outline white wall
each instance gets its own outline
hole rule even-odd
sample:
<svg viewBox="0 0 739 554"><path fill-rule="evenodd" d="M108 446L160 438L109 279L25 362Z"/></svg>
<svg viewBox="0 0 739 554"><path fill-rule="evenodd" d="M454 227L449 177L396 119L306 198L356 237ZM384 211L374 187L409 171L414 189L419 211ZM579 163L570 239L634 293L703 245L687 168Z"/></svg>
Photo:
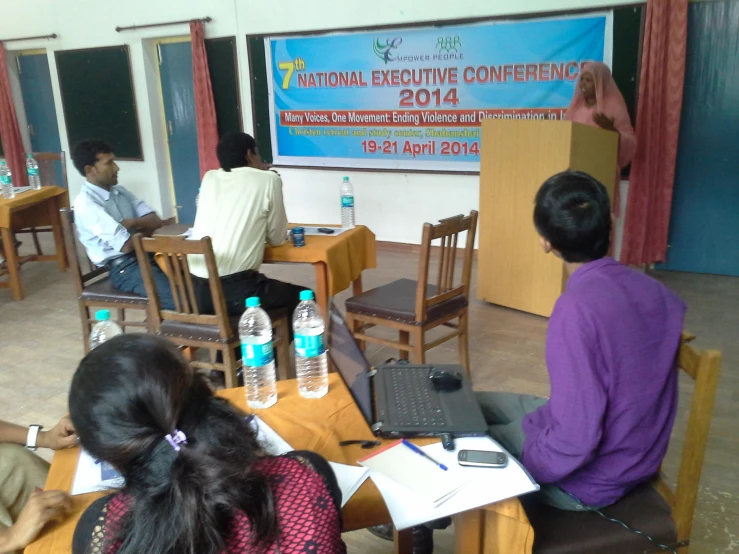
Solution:
<svg viewBox="0 0 739 554"><path fill-rule="evenodd" d="M6 46L10 51L46 47L49 58L62 150L69 151L53 51L125 44L129 46L144 158L143 162L120 162L120 182L148 202L165 217L174 215L172 193L153 39L189 34L187 25L116 33L115 26L154 23L210 16L214 20L206 26L206 38L236 36L245 131L251 132L253 128L245 36L367 26L607 7L624 4L623 0L442 0L379 0L369 3L359 0L212 0L208 3L196 0L128 0L121 2L94 0L4 0L0 29L1 39L56 33L60 36L55 40L14 42ZM420 239L422 223L478 208L478 176L285 169L279 169L283 178L288 216L292 221L339 223L338 190L343 174L349 174L355 184L358 222L369 226L380 240L417 243ZM71 195L75 196L83 181L68 161Z"/></svg>

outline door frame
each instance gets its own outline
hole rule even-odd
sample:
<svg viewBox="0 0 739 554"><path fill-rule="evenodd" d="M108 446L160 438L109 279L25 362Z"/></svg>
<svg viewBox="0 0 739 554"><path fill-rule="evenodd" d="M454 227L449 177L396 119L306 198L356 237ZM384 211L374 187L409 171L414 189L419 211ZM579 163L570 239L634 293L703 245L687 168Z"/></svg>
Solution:
<svg viewBox="0 0 739 554"><path fill-rule="evenodd" d="M167 126L167 118L164 103L161 73L161 64L162 60L161 53L161 45L183 43L191 43L191 38L188 34L183 36L169 37L158 39L154 41L154 46L156 53L158 63L157 68L157 80L160 116L163 135L167 138L165 153L168 182L168 187L170 196L171 204L174 209L174 216L176 221L179 221L179 214L176 208L176 197L170 150L169 133Z"/></svg>

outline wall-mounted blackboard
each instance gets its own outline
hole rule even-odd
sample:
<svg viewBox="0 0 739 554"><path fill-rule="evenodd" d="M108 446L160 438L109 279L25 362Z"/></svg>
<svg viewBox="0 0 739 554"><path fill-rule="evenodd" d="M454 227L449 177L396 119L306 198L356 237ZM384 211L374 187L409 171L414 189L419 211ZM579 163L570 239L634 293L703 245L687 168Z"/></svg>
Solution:
<svg viewBox="0 0 739 554"><path fill-rule="evenodd" d="M643 5L632 5L614 9L613 30L613 55L612 62L613 76L623 95L631 116L632 121L635 125L641 45L641 26ZM271 130L269 108L269 99L264 36L248 36L247 41L252 93L252 105L255 137L262 157L266 162L272 162ZM360 28L358 29L343 29L347 31L359 31L368 29ZM548 15L568 15L560 13ZM428 25L428 23L422 23L418 25ZM402 27L410 27L407 23ZM450 25L456 23L451 20Z"/></svg>
<svg viewBox="0 0 739 554"><path fill-rule="evenodd" d="M143 155L130 64L128 46L63 51L57 51L55 55L60 84L65 123L70 147L82 140L94 138L108 142L114 147L117 158L125 160L143 160Z"/></svg>
<svg viewBox="0 0 739 554"><path fill-rule="evenodd" d="M205 39L205 45L214 100L219 137L230 132L237 132L243 129L239 91L238 74L236 60L235 37Z"/></svg>

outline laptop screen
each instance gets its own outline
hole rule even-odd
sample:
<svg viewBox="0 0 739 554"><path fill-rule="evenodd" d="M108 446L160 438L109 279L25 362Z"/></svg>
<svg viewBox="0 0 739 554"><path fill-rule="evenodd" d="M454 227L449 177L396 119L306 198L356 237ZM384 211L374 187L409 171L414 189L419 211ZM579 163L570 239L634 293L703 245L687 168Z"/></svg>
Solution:
<svg viewBox="0 0 739 554"><path fill-rule="evenodd" d="M344 319L335 306L331 302L328 338L328 345L331 358L359 408L370 426L373 424L373 400L369 373L370 367L368 361L359 347Z"/></svg>

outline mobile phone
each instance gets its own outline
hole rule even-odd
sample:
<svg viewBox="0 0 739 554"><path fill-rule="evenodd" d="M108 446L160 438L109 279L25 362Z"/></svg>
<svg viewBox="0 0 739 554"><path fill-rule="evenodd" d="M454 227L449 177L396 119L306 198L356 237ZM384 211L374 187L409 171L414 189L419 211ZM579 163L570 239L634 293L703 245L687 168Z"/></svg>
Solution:
<svg viewBox="0 0 739 554"><path fill-rule="evenodd" d="M502 452L467 450L461 450L458 454L458 462L461 466L484 467L499 468L506 467L508 463L508 457L506 453Z"/></svg>

